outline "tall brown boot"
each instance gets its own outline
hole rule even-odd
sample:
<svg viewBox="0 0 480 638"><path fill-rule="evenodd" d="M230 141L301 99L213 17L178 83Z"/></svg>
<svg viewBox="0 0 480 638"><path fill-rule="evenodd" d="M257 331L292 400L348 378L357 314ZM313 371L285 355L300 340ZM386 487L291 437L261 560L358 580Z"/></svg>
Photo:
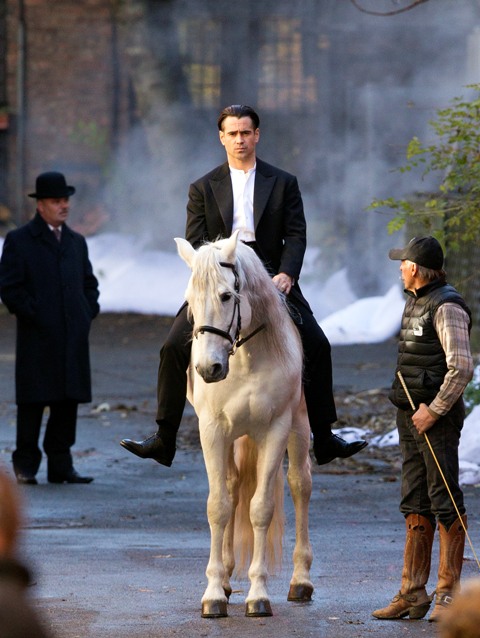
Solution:
<svg viewBox="0 0 480 638"><path fill-rule="evenodd" d="M378 619L398 619L408 616L412 619L422 619L427 613L431 603L431 597L427 594L425 586L429 578L434 529L429 519L418 514L411 514L406 517L406 537L404 555L404 561L400 591L387 607L375 611L371 614Z"/></svg>
<svg viewBox="0 0 480 638"><path fill-rule="evenodd" d="M456 520L447 531L443 523L438 525L439 530L440 550L438 576L434 608L428 620L431 622L437 622L446 611L453 600L452 596L454 591L458 588L462 569L465 540L465 529L467 529L467 514Z"/></svg>

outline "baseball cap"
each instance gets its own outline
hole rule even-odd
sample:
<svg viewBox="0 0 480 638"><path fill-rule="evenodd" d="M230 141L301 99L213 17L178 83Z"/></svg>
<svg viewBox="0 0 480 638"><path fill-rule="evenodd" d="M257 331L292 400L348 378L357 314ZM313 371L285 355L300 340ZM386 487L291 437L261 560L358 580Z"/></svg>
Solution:
<svg viewBox="0 0 480 638"><path fill-rule="evenodd" d="M439 242L433 236L425 236L427 237L412 238L405 248L394 248L389 251L389 258L392 260L408 260L426 268L434 270L441 270L443 267L444 257L442 248Z"/></svg>

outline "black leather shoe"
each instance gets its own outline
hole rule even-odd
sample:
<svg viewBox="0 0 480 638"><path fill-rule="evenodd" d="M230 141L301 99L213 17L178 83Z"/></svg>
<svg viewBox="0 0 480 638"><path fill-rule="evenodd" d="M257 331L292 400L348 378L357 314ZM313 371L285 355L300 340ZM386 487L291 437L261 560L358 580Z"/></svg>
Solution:
<svg viewBox="0 0 480 638"><path fill-rule="evenodd" d="M176 449L174 441L164 441L161 436L156 433L142 441L135 441L128 439L122 439L119 444L132 453L143 459L150 458L167 467L171 466L175 455Z"/></svg>
<svg viewBox="0 0 480 638"><path fill-rule="evenodd" d="M38 483L37 479L32 475L23 472L20 472L16 473L16 479L18 484L31 485L37 485Z"/></svg>
<svg viewBox="0 0 480 638"><path fill-rule="evenodd" d="M72 470L65 474L57 474L53 472L48 472L48 481L51 483L55 483L60 484L64 483L75 484L86 484L91 483L94 479L93 477L83 476L79 475L73 468Z"/></svg>
<svg viewBox="0 0 480 638"><path fill-rule="evenodd" d="M359 440L349 443L337 435L333 434L327 439L317 440L314 438L313 448L316 459L319 465L327 464L336 458L347 458L352 456L367 446L368 442L364 440Z"/></svg>

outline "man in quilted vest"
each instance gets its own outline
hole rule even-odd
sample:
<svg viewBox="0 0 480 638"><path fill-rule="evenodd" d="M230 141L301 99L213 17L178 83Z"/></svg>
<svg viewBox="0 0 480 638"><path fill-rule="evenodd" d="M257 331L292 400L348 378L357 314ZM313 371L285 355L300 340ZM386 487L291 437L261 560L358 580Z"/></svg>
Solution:
<svg viewBox="0 0 480 638"><path fill-rule="evenodd" d="M435 595L435 605L429 621L438 621L452 601L452 595L459 585L467 524L463 495L459 482L458 448L465 415L463 399L464 389L473 376L473 365L469 341L472 314L460 294L446 282L443 249L434 237L413 238L404 249L391 249L389 256L391 260L400 260L400 270L407 297L401 325L396 373L389 398L397 408L397 425L402 456L402 482L400 510L406 519L406 538L400 591L387 607L374 611L372 615L379 619L424 618ZM434 530L438 524L440 546L438 578L435 592L430 597L425 589L429 578ZM402 375L406 387L401 384L398 372Z"/></svg>

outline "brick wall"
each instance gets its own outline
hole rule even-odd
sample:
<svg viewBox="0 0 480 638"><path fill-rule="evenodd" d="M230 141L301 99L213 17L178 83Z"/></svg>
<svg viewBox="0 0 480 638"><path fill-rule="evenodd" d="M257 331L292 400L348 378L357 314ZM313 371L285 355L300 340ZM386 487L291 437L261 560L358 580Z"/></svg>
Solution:
<svg viewBox="0 0 480 638"><path fill-rule="evenodd" d="M117 132L112 127L125 121L126 89L122 84L122 62L114 59L114 38L116 33L112 13L113 1L106 0L23 0L23 24L21 14L22 2L7 0L8 16L8 100L15 115L11 119L11 129L9 155L11 193L8 204L13 210L22 198L14 196L14 190L20 188L25 195L33 188L36 175L46 170L57 169L65 172L68 181L77 187L72 218L80 219L89 215L95 204L95 195L100 190L107 155ZM18 36L24 26L25 44L24 119L17 99L22 57L18 44ZM32 208L25 197L25 210L15 212L18 221L23 221ZM23 174L19 180L17 159L23 154Z"/></svg>

